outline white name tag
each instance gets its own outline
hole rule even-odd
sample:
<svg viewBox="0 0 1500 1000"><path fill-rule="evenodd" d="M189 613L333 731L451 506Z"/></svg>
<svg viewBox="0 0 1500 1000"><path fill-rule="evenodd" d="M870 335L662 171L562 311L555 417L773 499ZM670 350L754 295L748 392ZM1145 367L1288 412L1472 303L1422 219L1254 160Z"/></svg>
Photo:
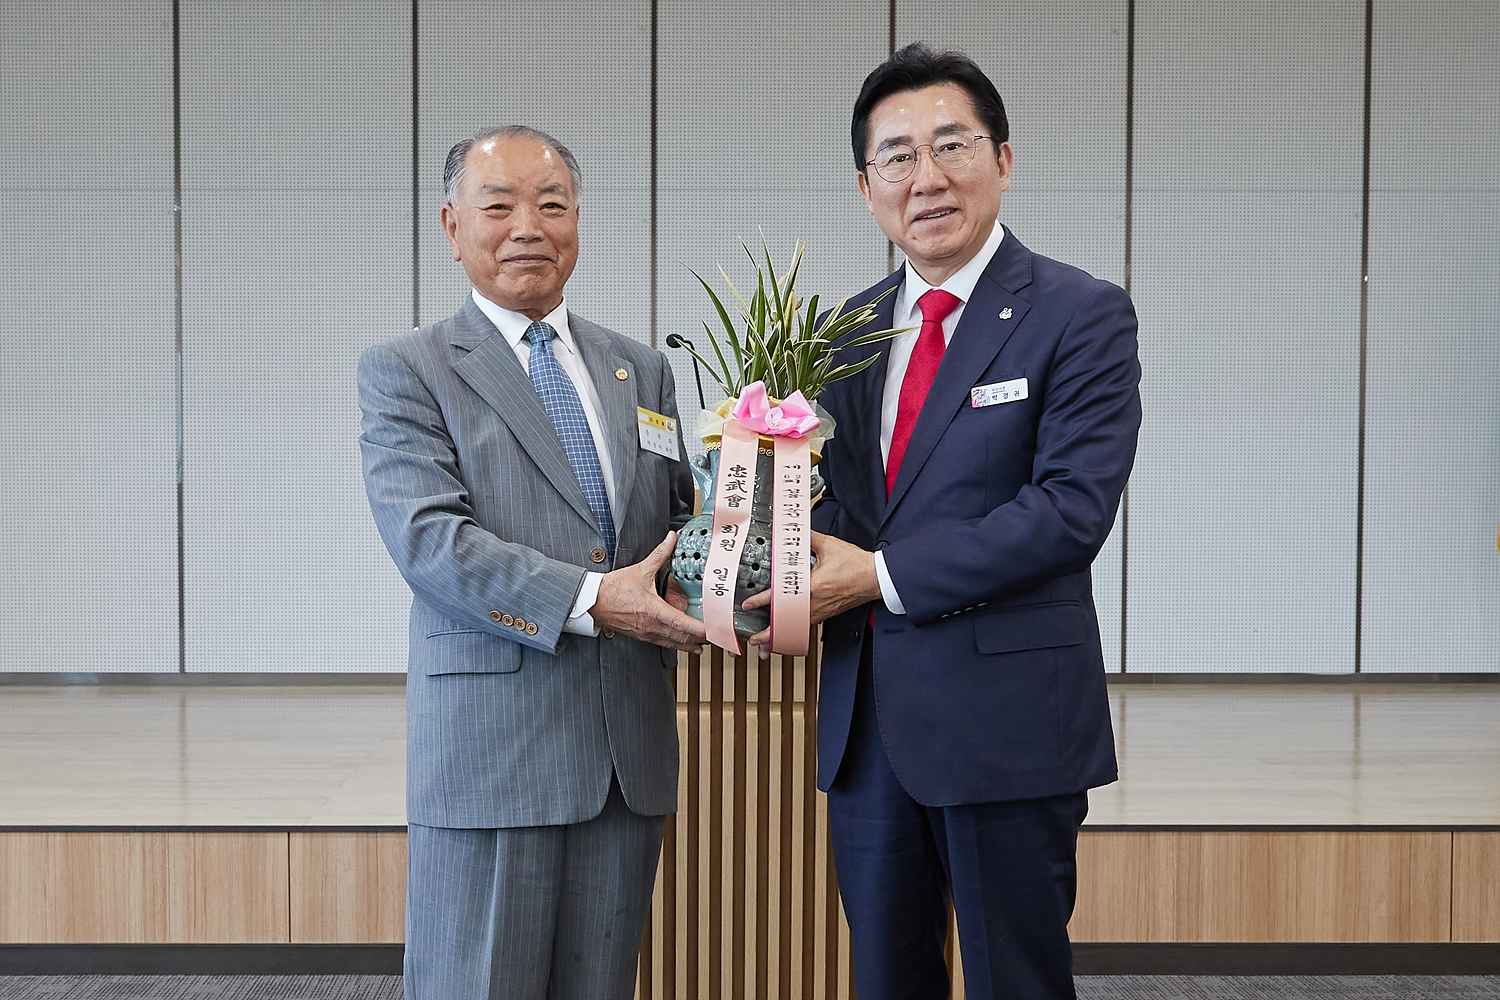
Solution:
<svg viewBox="0 0 1500 1000"><path fill-rule="evenodd" d="M1028 398L1028 381L1026 377L971 388L971 407L978 408L1003 403L1012 402Z"/></svg>
<svg viewBox="0 0 1500 1000"><path fill-rule="evenodd" d="M677 421L649 409L637 406L640 448L676 461L679 457L677 430Z"/></svg>

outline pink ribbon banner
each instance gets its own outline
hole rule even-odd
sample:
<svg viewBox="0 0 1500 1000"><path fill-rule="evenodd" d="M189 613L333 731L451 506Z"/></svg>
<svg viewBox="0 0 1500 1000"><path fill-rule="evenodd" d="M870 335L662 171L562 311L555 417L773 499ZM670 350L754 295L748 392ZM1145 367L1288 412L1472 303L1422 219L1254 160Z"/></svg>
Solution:
<svg viewBox="0 0 1500 1000"><path fill-rule="evenodd" d="M771 625L771 649L783 655L804 656L808 652L810 629L809 542L810 538L810 441L777 436L774 440L774 475Z"/></svg>
<svg viewBox="0 0 1500 1000"><path fill-rule="evenodd" d="M709 641L737 656L741 650L734 626L735 592L740 561L746 538L755 486L758 435L731 417L723 423L711 535L703 581L703 605L706 634Z"/></svg>
<svg viewBox="0 0 1500 1000"><path fill-rule="evenodd" d="M810 590L809 579L811 451L809 435L821 425L813 407L798 390L778 404L771 401L762 381L745 386L724 424L714 527L716 540L720 529L720 510L729 495L725 488L725 470L730 464L730 442L733 436L739 449L740 434L749 435L749 496L753 496L757 436L771 437L774 445L772 552L771 557L771 650L786 655L805 655L808 650L810 623ZM713 557L721 554L717 544L710 552L709 571L705 573L705 619L709 640L737 654L738 646L731 624L728 629L729 645L714 636L723 634L710 614L724 615L725 611L709 611L709 575L715 569ZM742 537L736 543L729 576L732 581L743 544ZM737 531L744 534L743 521Z"/></svg>

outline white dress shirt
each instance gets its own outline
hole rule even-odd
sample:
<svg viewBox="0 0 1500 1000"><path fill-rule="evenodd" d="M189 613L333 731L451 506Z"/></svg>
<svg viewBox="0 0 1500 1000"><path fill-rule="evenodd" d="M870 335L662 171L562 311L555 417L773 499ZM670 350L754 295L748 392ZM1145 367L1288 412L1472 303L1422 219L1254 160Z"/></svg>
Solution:
<svg viewBox="0 0 1500 1000"><path fill-rule="evenodd" d="M1004 237L1004 229L997 219L987 240L971 259L939 286L930 285L916 270L908 259L904 265L904 280L894 307L893 326L916 328L887 342L888 362L881 407L880 442L883 467L888 462L902 384L920 333L921 317L918 301L926 292L937 286L959 299L959 303L942 322L945 349L949 343L980 277L990 264ZM886 568L883 553L877 549L874 560L883 601L892 614L905 615L905 609Z"/></svg>
<svg viewBox="0 0 1500 1000"><path fill-rule="evenodd" d="M615 482L611 457L599 416L601 408L594 385L573 340L565 300L541 320L553 328L557 335L553 343L553 354L578 392L602 471L606 495L612 511L615 507ZM476 289L471 293L475 304L506 339L524 369L529 373L530 343L523 338L532 321L523 314L506 309L482 296ZM603 574L590 571L586 575L564 628L567 632L593 636L599 634L590 612L596 601Z"/></svg>

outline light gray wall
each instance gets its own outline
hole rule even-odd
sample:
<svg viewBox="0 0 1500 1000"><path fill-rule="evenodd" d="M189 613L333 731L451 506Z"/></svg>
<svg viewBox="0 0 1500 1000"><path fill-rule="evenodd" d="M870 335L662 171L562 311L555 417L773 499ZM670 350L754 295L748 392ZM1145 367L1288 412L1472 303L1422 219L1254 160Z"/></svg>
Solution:
<svg viewBox="0 0 1500 1000"><path fill-rule="evenodd" d="M148 671L176 668L178 655L175 366L170 5L163 2L120 11L85 2L46 1L0 5L0 293L0 524L0 671Z"/></svg>
<svg viewBox="0 0 1500 1000"><path fill-rule="evenodd" d="M1137 3L1133 293L1140 318L1145 422L1131 488L1127 668L1168 672L1352 672L1358 472L1359 282L1362 173L1363 3L1214 4L1185 19L1180 2Z"/></svg>
<svg viewBox="0 0 1500 1000"><path fill-rule="evenodd" d="M1362 643L1365 671L1500 671L1500 317L1500 114L1493 97L1500 92L1500 68L1492 44L1500 32L1500 4L1477 3L1377 4L1373 38L1372 202L1368 340L1367 503Z"/></svg>
<svg viewBox="0 0 1500 1000"><path fill-rule="evenodd" d="M277 0L246 5L190 0L181 4L182 82L184 387L186 668L193 671L377 671L404 669L406 590L374 533L360 481L354 365L362 348L400 331L411 315L410 6L403 2L335 4Z"/></svg>
<svg viewBox="0 0 1500 1000"><path fill-rule="evenodd" d="M443 155L457 137L487 125L522 121L552 131L580 155L585 177L580 264L567 294L574 310L651 344L676 331L700 339L707 302L685 268L746 273L738 243L766 238L781 260L799 237L809 244L804 290L852 293L885 273L887 247L854 189L846 116L863 76L896 44L920 38L969 50L997 82L1009 108L1018 171L1002 217L1028 246L1129 286L1140 314L1146 424L1127 509L1094 569L1108 664L1132 671L1380 671L1500 671L1500 442L1497 153L1496 71L1484 43L1500 29L1500 5L1376 1L1372 52L1368 312L1361 327L1365 26L1360 0L1214 5L1167 0L1117 0L969 5L848 0L811 9L762 2L708 7L669 0L598 6L387 0L332 5L180 3L180 55L173 52L171 4L8 3L0 13L0 166L0 413L5 416L0 671L402 670L406 592L375 538L358 479L353 364L363 346L451 313L467 289L438 226ZM176 350L173 126L181 127L182 347ZM681 405L691 430L697 400L688 359L674 355ZM654 182L656 282L650 281ZM178 615L179 537L185 616Z"/></svg>

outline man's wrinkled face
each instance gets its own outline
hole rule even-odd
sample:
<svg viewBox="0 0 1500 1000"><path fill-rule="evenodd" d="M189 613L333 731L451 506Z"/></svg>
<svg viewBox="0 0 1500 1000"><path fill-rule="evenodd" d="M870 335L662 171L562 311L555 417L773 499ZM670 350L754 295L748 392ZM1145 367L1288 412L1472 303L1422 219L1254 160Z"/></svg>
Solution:
<svg viewBox="0 0 1500 1000"><path fill-rule="evenodd" d="M579 209L573 178L562 158L546 144L525 136L484 139L469 150L454 199L442 208L442 221L456 260L461 261L473 286L485 297L506 308L539 320L560 303L565 285L577 262Z"/></svg>
<svg viewBox="0 0 1500 1000"><path fill-rule="evenodd" d="M886 181L871 164L858 175L858 186L881 229L907 256L926 281L938 285L972 258L987 240L998 213L1003 192L1008 189L1013 155L1009 145L973 137L987 133L966 90L957 84L945 83L889 95L874 106L868 119L866 159L874 159L893 144L917 148L914 172L898 182ZM973 158L960 166L943 166L930 153L946 140L962 139L975 143Z"/></svg>

